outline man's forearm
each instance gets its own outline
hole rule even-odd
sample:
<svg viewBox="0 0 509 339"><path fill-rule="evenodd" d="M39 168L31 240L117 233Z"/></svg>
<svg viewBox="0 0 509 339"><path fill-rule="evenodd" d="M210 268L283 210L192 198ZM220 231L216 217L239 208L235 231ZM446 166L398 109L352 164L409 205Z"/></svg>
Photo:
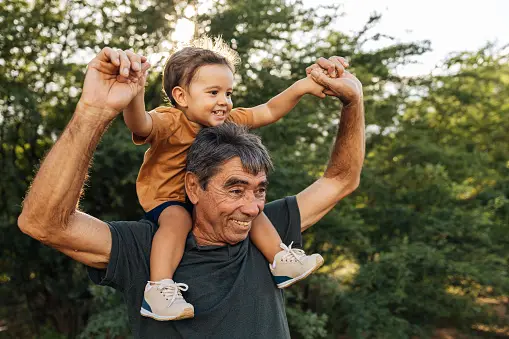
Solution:
<svg viewBox="0 0 509 339"><path fill-rule="evenodd" d="M65 228L70 217L76 209L91 161L92 156L100 139L110 122L100 116L102 112L86 107L82 104L78 104L76 111L66 128L44 160L31 186L23 203L22 213L19 218L18 223L21 229L32 236L43 241L55 231Z"/></svg>
<svg viewBox="0 0 509 339"><path fill-rule="evenodd" d="M365 130L364 107L361 97L357 102L353 102L343 107L341 114L341 118L336 139L328 165L324 174L324 178L332 178L342 180L351 181L352 189L356 188L358 184L365 154Z"/></svg>

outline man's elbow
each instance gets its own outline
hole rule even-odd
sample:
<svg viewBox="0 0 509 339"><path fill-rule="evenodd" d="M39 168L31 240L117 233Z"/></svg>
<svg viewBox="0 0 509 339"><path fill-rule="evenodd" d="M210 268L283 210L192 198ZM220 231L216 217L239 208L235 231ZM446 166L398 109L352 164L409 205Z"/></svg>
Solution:
<svg viewBox="0 0 509 339"><path fill-rule="evenodd" d="M348 184L345 186L344 191L344 195L343 197L347 196L351 194L359 187L360 183L360 175L357 175L351 178L350 177Z"/></svg>
<svg viewBox="0 0 509 339"><path fill-rule="evenodd" d="M27 214L22 213L18 218L17 222L19 228L23 233L40 242L47 244L50 237L47 228L43 227L41 223L35 221L31 218L26 215Z"/></svg>
<svg viewBox="0 0 509 339"><path fill-rule="evenodd" d="M326 172L325 174L325 178L333 179L336 184L337 192L336 197L338 201L349 195L355 191L359 187L360 183L360 173L353 173L348 170L348 173L341 175L337 175L333 176Z"/></svg>

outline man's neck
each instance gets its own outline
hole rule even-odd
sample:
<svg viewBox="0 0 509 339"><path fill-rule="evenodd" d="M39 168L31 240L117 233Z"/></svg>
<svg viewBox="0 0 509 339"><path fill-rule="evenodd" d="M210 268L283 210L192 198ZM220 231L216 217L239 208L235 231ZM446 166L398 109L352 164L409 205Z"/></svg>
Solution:
<svg viewBox="0 0 509 339"><path fill-rule="evenodd" d="M192 232L196 242L198 246L224 246L228 245L225 242L219 241L209 232L204 231L199 225L194 225Z"/></svg>

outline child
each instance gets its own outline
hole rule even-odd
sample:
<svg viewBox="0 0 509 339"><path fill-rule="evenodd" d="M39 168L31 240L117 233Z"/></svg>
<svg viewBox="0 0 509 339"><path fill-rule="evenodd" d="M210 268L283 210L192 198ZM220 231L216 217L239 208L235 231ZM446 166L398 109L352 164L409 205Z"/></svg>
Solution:
<svg viewBox="0 0 509 339"><path fill-rule="evenodd" d="M146 213L146 217L159 225L153 240L150 261L150 280L146 285L141 315L164 321L194 317L194 307L185 301L180 292L188 289L187 284L173 282L173 275L183 255L186 238L192 227L192 205L186 202L184 184L186 153L200 128L204 126L216 126L228 121L254 128L264 126L277 121L291 110L304 94L308 93L323 98L322 87L309 78L301 79L280 94L264 104L251 108L239 108L232 110L232 94L234 78L234 67L239 61L238 55L219 39L202 38L194 43L192 47L187 47L175 53L167 60L163 74L163 86L166 94L174 107L160 107L147 113L144 106L144 92L140 93L123 112L127 127L132 131L134 144L150 143L150 147L145 154L136 184L139 200ZM267 260L277 286L284 288L308 276L323 264L323 259L319 254L307 255L302 250L283 245L279 235L263 212L252 223L250 238Z"/></svg>

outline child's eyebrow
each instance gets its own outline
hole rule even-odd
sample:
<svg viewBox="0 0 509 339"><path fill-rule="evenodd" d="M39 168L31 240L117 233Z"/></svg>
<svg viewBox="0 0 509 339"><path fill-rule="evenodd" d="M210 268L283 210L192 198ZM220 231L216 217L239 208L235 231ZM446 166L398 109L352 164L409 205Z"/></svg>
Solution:
<svg viewBox="0 0 509 339"><path fill-rule="evenodd" d="M214 86L209 86L204 89L205 90L218 89L220 89L223 88L219 85L212 85ZM233 90L231 87L226 90L232 91Z"/></svg>

